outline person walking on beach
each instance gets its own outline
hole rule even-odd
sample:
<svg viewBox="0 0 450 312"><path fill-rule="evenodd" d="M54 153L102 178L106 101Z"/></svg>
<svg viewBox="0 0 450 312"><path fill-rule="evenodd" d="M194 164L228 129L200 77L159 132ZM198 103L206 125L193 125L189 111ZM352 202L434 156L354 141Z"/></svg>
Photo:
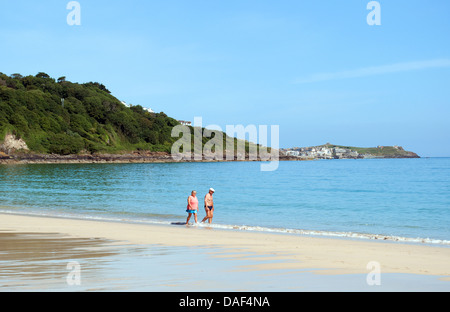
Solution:
<svg viewBox="0 0 450 312"><path fill-rule="evenodd" d="M195 223L198 223L197 217L198 207L198 200L196 196L197 191L193 190L187 200L188 203L186 212L188 212L188 215L186 223L187 225L192 215L193 213L194 215Z"/></svg>
<svg viewBox="0 0 450 312"><path fill-rule="evenodd" d="M210 188L204 199L204 204L206 215L204 219L200 222L205 222L207 218L208 219L210 220L208 221L211 225L213 216L214 209L213 194L216 191L212 188Z"/></svg>

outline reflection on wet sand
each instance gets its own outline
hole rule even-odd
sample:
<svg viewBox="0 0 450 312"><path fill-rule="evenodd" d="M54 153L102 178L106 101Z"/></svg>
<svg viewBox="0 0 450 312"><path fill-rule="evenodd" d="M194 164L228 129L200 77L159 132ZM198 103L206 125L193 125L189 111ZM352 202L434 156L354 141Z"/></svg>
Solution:
<svg viewBox="0 0 450 312"><path fill-rule="evenodd" d="M119 249L113 245L108 240L65 237L59 234L50 233L46 234L6 232L0 232L0 291L17 290L65 290L68 286L66 280L68 274L67 263L72 262L78 262L82 265L83 277L95 274L97 278L101 274L102 264L109 257L119 254Z"/></svg>
<svg viewBox="0 0 450 312"><path fill-rule="evenodd" d="M270 252L255 252L242 247L225 248L219 245L201 244L194 246L169 246L161 244L134 244L105 239L70 237L53 233L12 232L0 231L0 292L17 291L203 291L385 291L404 290L406 282L410 291L422 290L441 291L449 291L448 282L439 280L437 276L424 276L416 274L383 274L383 284L378 289L368 285L366 274L319 274L321 269L299 268L297 263L293 263L289 254L277 254ZM80 272L80 284L72 284L70 277L73 269L69 263L79 264Z"/></svg>

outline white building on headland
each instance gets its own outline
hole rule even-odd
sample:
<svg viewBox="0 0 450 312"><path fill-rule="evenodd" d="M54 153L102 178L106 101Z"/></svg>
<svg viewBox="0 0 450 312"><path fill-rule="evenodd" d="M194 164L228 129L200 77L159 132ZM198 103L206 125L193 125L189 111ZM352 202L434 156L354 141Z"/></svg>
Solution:
<svg viewBox="0 0 450 312"><path fill-rule="evenodd" d="M147 108L143 107L144 110L151 113L155 113L151 108Z"/></svg>
<svg viewBox="0 0 450 312"><path fill-rule="evenodd" d="M337 147L317 146L312 147L299 147L282 150L286 156L290 156L297 157L305 159L322 159L345 158L358 158L362 157L359 153L350 149Z"/></svg>
<svg viewBox="0 0 450 312"><path fill-rule="evenodd" d="M190 126L193 124L189 121L179 120L177 121L182 125L186 126Z"/></svg>
<svg viewBox="0 0 450 312"><path fill-rule="evenodd" d="M121 103L125 106L129 108L133 106L132 104L129 104L124 101L121 101ZM143 111L144 110L151 113L155 113L155 111L154 111L150 108L143 107Z"/></svg>

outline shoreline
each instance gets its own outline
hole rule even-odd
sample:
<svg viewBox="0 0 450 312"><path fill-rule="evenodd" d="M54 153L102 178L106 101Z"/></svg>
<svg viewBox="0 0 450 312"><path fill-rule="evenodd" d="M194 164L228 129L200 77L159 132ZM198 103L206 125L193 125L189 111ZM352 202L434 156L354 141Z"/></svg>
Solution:
<svg viewBox="0 0 450 312"><path fill-rule="evenodd" d="M281 269L304 270L318 270L316 274L334 275L345 274L368 274L367 264L373 261L380 263L382 273L402 273L419 275L436 276L446 281L450 281L450 266L448 262L450 258L450 248L434 246L372 240L365 241L361 240L304 236L300 235L241 231L231 231L222 229L203 227L131 223L107 221L73 219L57 217L26 216L0 213L0 233L24 233L47 234L52 233L75 238L96 239L103 239L118 242L124 245L137 245L144 246L155 245L172 247L207 248L223 248L230 251L238 250L256 254L270 256L277 260L271 263L257 264L251 264L246 270L274 270Z"/></svg>
<svg viewBox="0 0 450 312"><path fill-rule="evenodd" d="M237 159L231 160L204 159L200 160L174 160L171 156L165 157L129 156L131 155L123 156L100 156L102 157L87 155L77 156L71 155L66 157L62 156L56 157L52 155L47 156L24 158L0 158L0 165L4 164L7 165L36 164L110 164L155 163L200 163L223 162L253 162L266 161L261 159L253 160L246 159L242 160ZM306 161L303 159L295 159L291 157L280 157L277 161Z"/></svg>
<svg viewBox="0 0 450 312"><path fill-rule="evenodd" d="M227 160L225 154L223 159L209 159L204 155L202 160L188 159L177 160L173 159L170 153L162 152L155 152L135 151L121 154L76 154L68 155L46 154L5 154L0 152L0 165L5 164L9 165L30 164L102 164L141 163L159 163L204 162L225 162L264 161L303 161L328 160L330 159L312 158L302 158L293 156L279 155L278 159L272 160L273 159L264 160L259 158L255 160L248 159L248 156L244 159L239 159L235 156L234 160ZM342 158L345 159L417 159L421 157L385 157L363 158Z"/></svg>
<svg viewBox="0 0 450 312"><path fill-rule="evenodd" d="M221 231L234 231L248 233L258 233L276 235L289 235L307 237L313 237L329 239L355 240L358 241L376 241L390 243L396 243L409 244L421 246L429 246L443 248L450 248L450 240L432 238L412 237L405 237L390 235L353 232L344 232L320 230L312 230L268 227L253 225L245 225L214 223L211 225L204 223L196 223L190 222L188 226L201 229L204 228ZM87 217L83 215L50 213L26 212L16 211L12 208L4 206L0 206L0 215L8 215L30 217L36 217L79 220L118 223L139 224L153 226L165 226L184 225L184 222L179 222L158 220L154 219L148 220L118 217L91 216ZM179 215L180 220L184 220L184 216Z"/></svg>

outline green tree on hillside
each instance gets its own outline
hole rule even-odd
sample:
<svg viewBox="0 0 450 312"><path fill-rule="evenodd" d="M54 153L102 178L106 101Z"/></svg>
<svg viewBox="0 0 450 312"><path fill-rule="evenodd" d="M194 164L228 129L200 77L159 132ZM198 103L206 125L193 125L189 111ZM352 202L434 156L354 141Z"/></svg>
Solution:
<svg viewBox="0 0 450 312"><path fill-rule="evenodd" d="M149 113L139 106L125 107L102 83L92 82L81 84L69 82L64 76L55 80L45 73L41 72L34 76L23 76L17 73L10 76L0 73L0 141L7 132L14 132L25 140L32 151L46 153L67 154L78 153L84 150L94 152L114 152L126 150L143 149L154 151L169 151L171 145L175 139L171 137L171 128L179 123L163 113Z"/></svg>

